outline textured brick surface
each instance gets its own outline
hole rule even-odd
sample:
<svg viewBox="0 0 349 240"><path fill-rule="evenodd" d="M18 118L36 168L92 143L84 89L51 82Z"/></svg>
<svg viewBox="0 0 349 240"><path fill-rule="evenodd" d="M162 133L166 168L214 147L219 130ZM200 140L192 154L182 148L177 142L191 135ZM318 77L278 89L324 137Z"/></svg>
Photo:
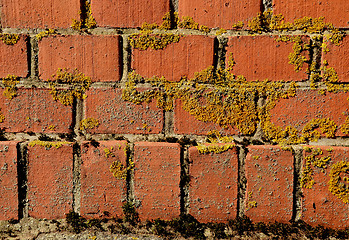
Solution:
<svg viewBox="0 0 349 240"><path fill-rule="evenodd" d="M120 48L120 44L121 38L118 36L108 36L98 35L92 36L82 35L72 35L68 36L54 36L43 38L39 43L39 70L40 78L46 80L52 76L57 70L59 68L77 69L86 75L92 77L94 81L119 81L121 76L121 60L122 52Z"/></svg>
<svg viewBox="0 0 349 240"><path fill-rule="evenodd" d="M318 225L322 225L326 227L337 228L344 228L349 226L349 208L347 203L345 203L330 192L329 189L330 173L333 166L337 163L342 161L349 162L349 148L345 147L317 146L313 146L310 148L316 149L320 148L324 154L315 156L319 158L328 156L332 158L325 169L318 168L313 165L312 164L314 185L310 189L306 188L303 188L302 211L301 219L307 223L314 226ZM348 183L342 178L348 177L348 173L341 172L338 185L343 185L344 189L346 189L346 194L348 194ZM313 153L304 152L304 156L308 156ZM305 167L305 159L302 166Z"/></svg>
<svg viewBox="0 0 349 240"><path fill-rule="evenodd" d="M50 219L65 218L65 214L69 212L72 208L73 173L73 149L71 144L65 144L59 148L52 147L49 149L43 146L37 145L32 147L28 146L28 194L29 216L42 219L43 218Z"/></svg>
<svg viewBox="0 0 349 240"><path fill-rule="evenodd" d="M310 17L325 17L325 21L328 22L333 23L335 27L349 27L349 2L346 0L296 0L292 1L284 0L273 0L273 7L274 13L278 14L280 13L284 15L287 21L292 21L297 18L301 18L305 16Z"/></svg>
<svg viewBox="0 0 349 240"><path fill-rule="evenodd" d="M59 102L55 102L49 92L49 89L25 89L21 88L16 91L18 95L11 100L4 97L3 94L4 89L0 89L0 103L1 113L5 116L5 120L0 125L0 127L4 127L7 132L41 132L50 133L54 132L57 133L70 132L70 127L72 123L72 107L63 105Z"/></svg>
<svg viewBox="0 0 349 240"><path fill-rule="evenodd" d="M210 122L204 122L197 120L194 116L189 114L189 112L185 111L182 107L182 105L181 100L175 100L174 117L174 132L177 134L185 134L206 135L209 131L216 130L229 134L239 134L238 130L235 129L230 127L226 129L225 129L221 127L217 124Z"/></svg>
<svg viewBox="0 0 349 240"><path fill-rule="evenodd" d="M233 149L220 153L201 154L196 147L191 147L189 150L189 159L191 163L189 169L189 174L191 177L189 190L190 204L189 213L201 222L217 222L226 221L229 219L233 219L236 217L237 207L237 191L238 165L237 150Z"/></svg>
<svg viewBox="0 0 349 240"><path fill-rule="evenodd" d="M123 91L119 89L92 89L87 92L87 96L85 106L85 118L95 118L99 120L100 124L101 125L96 128L89 131L93 133L135 133L142 134L157 133L161 132L163 124L163 115L162 110L158 109L155 102L148 104L137 105L123 100L121 96Z"/></svg>
<svg viewBox="0 0 349 240"><path fill-rule="evenodd" d="M292 216L293 198L293 156L291 152L282 150L277 146L250 146L248 149L248 153L246 159L246 175L247 179L246 200L246 215L255 222L263 221L264 222L275 222L273 221L288 223Z"/></svg>
<svg viewBox="0 0 349 240"><path fill-rule="evenodd" d="M152 50L154 49L142 50L134 49L133 51L132 68L139 74L145 77L159 76L159 77L163 76L168 80L175 81L179 81L182 76L193 77L195 72L198 72L205 69L213 64L214 60L214 38L205 36L197 36L189 36L181 37L179 43L172 43L162 50Z"/></svg>
<svg viewBox="0 0 349 240"><path fill-rule="evenodd" d="M27 35L19 35L20 39L16 44L12 45L8 45L0 41L0 76L1 78L5 77L10 74L11 75L15 75L21 77L26 77L28 74L28 70L27 47Z"/></svg>
<svg viewBox="0 0 349 240"><path fill-rule="evenodd" d="M1 0L1 21L2 27L19 28L69 28L72 22L72 18L79 20L80 0L52 0L48 1L34 0Z"/></svg>
<svg viewBox="0 0 349 240"><path fill-rule="evenodd" d="M324 42L328 45L328 50L331 50L328 52L323 52L322 55L323 61L327 59L328 65L327 67L333 67L335 71L336 71L338 75L339 81L344 82L349 82L349 60L347 56L348 56L349 52L349 37L344 37L339 46L337 46L333 44L328 41Z"/></svg>
<svg viewBox="0 0 349 240"><path fill-rule="evenodd" d="M159 24L162 22L162 18L166 13L170 11L170 4L169 0L150 0L146 1L138 0L130 0L126 1L120 0L91 0L91 7L92 13L96 20L98 26L123 27L140 27L144 22L151 23L155 22Z"/></svg>
<svg viewBox="0 0 349 240"><path fill-rule="evenodd" d="M313 119L320 118L329 118L335 122L339 126L345 122L348 109L348 100L349 94L341 92L335 94L333 93L326 93L326 95L320 95L318 91L308 90L298 90L295 97L288 99L283 99L277 102L275 107L270 111L271 115L271 122L278 126L285 127L290 125L299 130L303 129L305 125ZM336 135L341 136L343 135L338 126Z"/></svg>
<svg viewBox="0 0 349 240"><path fill-rule="evenodd" d="M0 197L1 195L0 202L0 220L17 219L18 217L18 195L17 172L17 153L16 142L1 142L0 145Z"/></svg>
<svg viewBox="0 0 349 240"><path fill-rule="evenodd" d="M110 170L111 164L115 161L119 161L126 167L126 151L127 141L100 141L98 146L94 146L90 143L86 142L82 143L82 153L81 157L82 161L81 170L81 202L80 213L84 216L94 218L103 216L105 211L109 213L110 217L121 216L122 214L122 207L123 203L126 199L126 179L116 179ZM111 154L106 154L105 149L108 149Z"/></svg>
<svg viewBox="0 0 349 240"><path fill-rule="evenodd" d="M217 27L222 28L231 29L233 24L239 21L243 21L245 24L259 13L261 9L261 1L257 0L248 1L230 0L209 1L195 0L190 1L184 0L179 0L178 5L178 10L180 18L186 16L190 16L197 22L201 25L205 25L212 28Z"/></svg>
<svg viewBox="0 0 349 240"><path fill-rule="evenodd" d="M180 180L180 148L179 144L172 143L142 142L135 143L134 154L135 169L134 178L134 188L136 201L140 202L140 206L137 210L142 220L159 218L167 220L180 216L180 190L179 186Z"/></svg>
<svg viewBox="0 0 349 240"><path fill-rule="evenodd" d="M293 43L277 42L275 36L240 36L236 37L229 37L226 58L228 59L231 55L236 63L232 71L233 74L245 76L248 81L255 80L263 80L268 79L274 81L274 80L297 81L307 79L306 68L307 64L304 64L303 68L297 73L294 69L294 65L289 64L289 55L292 51Z"/></svg>

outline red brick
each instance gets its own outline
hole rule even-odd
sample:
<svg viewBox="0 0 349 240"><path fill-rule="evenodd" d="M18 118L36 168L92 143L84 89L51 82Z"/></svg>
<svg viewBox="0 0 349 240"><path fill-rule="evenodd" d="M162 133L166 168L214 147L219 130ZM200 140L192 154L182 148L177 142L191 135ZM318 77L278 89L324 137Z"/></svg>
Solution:
<svg viewBox="0 0 349 240"><path fill-rule="evenodd" d="M79 20L80 0L53 0L49 1L33 0L2 0L1 3L2 7L1 12L1 21L2 27L15 28L70 28L73 18Z"/></svg>
<svg viewBox="0 0 349 240"><path fill-rule="evenodd" d="M349 60L347 56L348 56L349 52L349 36L348 38L347 36L343 38L343 41L341 41L339 47L334 44L333 44L328 41L325 42L328 46L329 52L323 52L322 55L323 61L327 60L329 65L326 67L333 67L336 71L338 75L340 83L341 82L349 82Z"/></svg>
<svg viewBox="0 0 349 240"><path fill-rule="evenodd" d="M169 220L179 216L180 212L180 190L179 186L180 180L180 148L179 144L158 142L139 142L135 144L134 153L135 170L134 175L134 185L135 199L140 203L140 207L137 210L142 220L160 218L165 220Z"/></svg>
<svg viewBox="0 0 349 240"><path fill-rule="evenodd" d="M249 151L246 158L246 175L247 179L246 200L246 210L245 214L254 222L273 222L275 221L285 223L292 219L293 201L293 177L294 173L293 168L293 155L291 151L285 151L277 146L250 146L248 149Z"/></svg>
<svg viewBox="0 0 349 240"><path fill-rule="evenodd" d="M110 217L121 216L122 214L122 207L123 203L126 199L126 181L123 179L116 179L111 172L109 168L114 161L119 161L126 167L126 151L127 141L100 141L98 147L86 142L82 143L82 152L81 157L82 161L81 172L81 203L80 212L82 216L90 218L102 217L105 211L110 213ZM114 156L109 155L107 158L104 149L109 149Z"/></svg>
<svg viewBox="0 0 349 240"><path fill-rule="evenodd" d="M96 20L98 26L107 27L119 27L123 28L130 27L140 27L144 22L151 23L156 23L160 24L162 22L162 18L166 13L170 11L170 5L169 0L150 0L146 1L138 0L131 0L127 1L119 0L91 0L91 7L92 13Z"/></svg>
<svg viewBox="0 0 349 240"><path fill-rule="evenodd" d="M51 219L64 218L66 213L68 213L72 208L73 173L73 149L71 144L65 144L58 148L54 147L48 148L38 145L32 146L28 146L28 194L29 216L42 219L42 218Z"/></svg>
<svg viewBox="0 0 349 240"><path fill-rule="evenodd" d="M295 0L291 2L286 0L274 0L273 5L273 10L275 14L283 14L286 20L291 22L295 19L305 17L325 17L325 21L328 22L333 23L335 27L349 27L349 2L346 0Z"/></svg>
<svg viewBox="0 0 349 240"><path fill-rule="evenodd" d="M292 51L293 43L289 42L276 42L277 37L273 36L239 36L235 37L229 37L226 58L230 58L232 53L233 58L236 63L232 71L233 74L245 76L248 81L255 80L263 80L268 79L274 81L282 80L289 81L298 81L307 79L306 68L307 64L304 64L303 68L297 73L294 69L294 65L289 64L289 55ZM308 39L305 36L304 39Z"/></svg>
<svg viewBox="0 0 349 240"><path fill-rule="evenodd" d="M21 88L17 90L18 96L14 97L11 101L3 96L4 89L0 89L0 103L1 113L5 116L5 120L0 125L0 127L5 128L6 132L29 132L62 133L69 132L72 124L73 115L71 106L65 106L60 103L53 100L49 89L27 89Z"/></svg>
<svg viewBox="0 0 349 240"><path fill-rule="evenodd" d="M136 72L144 77L163 76L168 80L175 81L179 81L182 76L186 76L190 78L194 77L194 73L205 69L214 63L214 38L205 36L184 36L186 37L181 37L179 43L172 43L162 50L155 50L151 49L143 50L134 49L133 54L132 67Z"/></svg>
<svg viewBox="0 0 349 240"><path fill-rule="evenodd" d="M180 18L187 16L191 17L197 22L201 25L207 26L211 28L219 27L220 28L231 29L233 24L239 21L243 21L245 24L259 13L261 9L261 1L257 0L247 1L230 0L210 1L195 0L189 1L183 0L179 0L178 5L178 10Z"/></svg>
<svg viewBox="0 0 349 240"><path fill-rule="evenodd" d="M122 98L122 89L90 89L87 93L87 97L85 101L85 118L94 118L99 120L100 124L97 128L90 130L91 133L114 133L118 134L121 133L140 134L159 133L162 131L163 123L163 113L156 105L155 101L150 103L144 103L140 105L137 105L133 103L124 101Z"/></svg>
<svg viewBox="0 0 349 240"><path fill-rule="evenodd" d="M21 77L27 77L29 68L28 69L27 46L27 35L19 35L19 39L17 43L13 45L8 45L0 41L0 78L6 77L8 75L15 75Z"/></svg>
<svg viewBox="0 0 349 240"><path fill-rule="evenodd" d="M310 148L321 149L323 154L316 157L330 156L331 159L326 169L317 168L312 165L314 185L310 188L303 188L302 211L301 219L312 226L321 225L332 228L344 228L349 227L349 213L348 204L344 202L336 196L332 194L329 190L330 172L334 164L335 164L341 161L349 162L349 148L345 147L317 146L313 146ZM343 179L344 176L348 177L348 173L340 175L342 176L341 182L346 188L348 194L348 184ZM309 156L310 152L304 152L304 156ZM303 161L303 167L304 169L305 160ZM329 152L330 148L334 151Z"/></svg>
<svg viewBox="0 0 349 240"><path fill-rule="evenodd" d="M58 68L65 68L74 69L76 68L87 76L92 77L94 81L119 81L121 77L122 64L121 61L122 51L120 47L121 37L117 36L96 35L92 36L83 35L71 35L69 36L53 36L42 39L39 43L39 68L40 78L46 80L52 76L56 72Z"/></svg>
<svg viewBox="0 0 349 240"><path fill-rule="evenodd" d="M203 135L207 135L208 132L214 130L218 130L225 133L232 135L237 134L239 134L239 131L230 127L226 129L225 129L221 127L217 124L212 122L204 122L197 120L194 116L189 114L189 112L185 111L182 107L182 105L181 100L176 99L178 100L175 100L174 117L174 132L177 134L188 134Z"/></svg>
<svg viewBox="0 0 349 240"><path fill-rule="evenodd" d="M0 145L0 197L1 195L0 202L0 220L18 219L18 195L17 172L17 153L16 142L1 142Z"/></svg>
<svg viewBox="0 0 349 240"><path fill-rule="evenodd" d="M278 126L284 127L288 126L292 126L301 131L307 123L314 119L318 118L322 119L325 118L329 118L335 122L337 126L337 130L336 135L343 136L343 133L339 129L341 124L343 124L348 114L348 100L349 94L341 92L335 93L326 93L326 95L320 95L318 91L310 90L297 90L297 94L295 97L287 99L282 99L277 102L275 107L270 112L271 118L271 122Z"/></svg>
<svg viewBox="0 0 349 240"><path fill-rule="evenodd" d="M189 159L191 163L189 168L190 180L189 194L190 198L190 204L189 213L201 222L223 222L236 217L237 209L238 164L237 150L235 148L221 153L200 154L195 146L194 147L189 148Z"/></svg>

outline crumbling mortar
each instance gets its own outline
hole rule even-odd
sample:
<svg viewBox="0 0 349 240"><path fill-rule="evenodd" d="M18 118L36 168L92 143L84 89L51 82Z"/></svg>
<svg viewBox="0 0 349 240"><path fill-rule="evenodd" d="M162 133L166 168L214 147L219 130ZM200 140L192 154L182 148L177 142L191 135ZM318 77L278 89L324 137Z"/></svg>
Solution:
<svg viewBox="0 0 349 240"><path fill-rule="evenodd" d="M246 157L248 152L248 148L246 146L242 145L237 145L238 155L238 178L237 183L238 187L237 204L237 217L243 217L245 214L245 208L247 199L245 198L246 192L247 182L245 166Z"/></svg>

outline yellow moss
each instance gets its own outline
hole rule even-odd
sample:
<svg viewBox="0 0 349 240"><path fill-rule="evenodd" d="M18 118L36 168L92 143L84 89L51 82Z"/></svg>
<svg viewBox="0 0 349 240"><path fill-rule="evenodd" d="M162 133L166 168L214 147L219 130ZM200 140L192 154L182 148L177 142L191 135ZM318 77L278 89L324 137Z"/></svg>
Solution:
<svg viewBox="0 0 349 240"><path fill-rule="evenodd" d="M201 144L197 146L197 148L200 154L216 153L217 154L227 151L230 149L233 149L235 146L235 144L221 144L214 143L210 144L204 145Z"/></svg>
<svg viewBox="0 0 349 240"><path fill-rule="evenodd" d="M54 101L60 101L64 105L72 105L74 98L82 99L86 97L84 94L89 88L92 83L91 78L86 76L75 69L71 72L66 69L58 69L56 74L52 75L51 79L47 80L49 82L51 90L50 92L53 97Z"/></svg>
<svg viewBox="0 0 349 240"><path fill-rule="evenodd" d="M244 23L242 21L238 21L238 22L233 24L232 27L232 29L238 30L243 28L244 27Z"/></svg>
<svg viewBox="0 0 349 240"><path fill-rule="evenodd" d="M349 203L349 187L348 189L349 183L349 178L347 177L343 177L344 174L349 174L349 162L347 161L340 161L340 162L333 164L330 173L329 190L330 192L345 203Z"/></svg>
<svg viewBox="0 0 349 240"><path fill-rule="evenodd" d="M103 149L105 154L106 159L107 158L111 157L115 157L114 153L112 152L113 148L112 146L111 149L105 148Z"/></svg>
<svg viewBox="0 0 349 240"><path fill-rule="evenodd" d="M144 31L142 32L137 34L133 34L128 37L131 46L136 49L142 50L146 50L149 48L156 50L164 49L166 47L170 44L179 42L180 38L180 35L170 33L158 34L154 34L150 31Z"/></svg>
<svg viewBox="0 0 349 240"><path fill-rule="evenodd" d="M80 130L92 129L98 127L100 124L98 119L92 118L87 118L82 120L81 119L80 126Z"/></svg>
<svg viewBox="0 0 349 240"><path fill-rule="evenodd" d="M178 26L179 28L190 29L198 30L199 28L199 24L193 20L193 18L188 16L184 16L183 18L182 16L182 20L178 23Z"/></svg>
<svg viewBox="0 0 349 240"><path fill-rule="evenodd" d="M163 30L167 30L171 29L171 16L170 12L169 12L165 14L162 19L163 21L161 25L160 24L159 29Z"/></svg>
<svg viewBox="0 0 349 240"><path fill-rule="evenodd" d="M81 31L83 29L91 29L95 27L96 27L97 24L94 17L92 15L91 7L89 1L85 1L84 4L83 8L84 7L86 12L86 16L81 20L72 19L72 23L71 27L75 30ZM82 14L80 10L79 13L79 14L82 19Z"/></svg>
<svg viewBox="0 0 349 240"><path fill-rule="evenodd" d="M341 128L341 131L345 134L349 134L349 117L347 117L344 123L343 125L342 123L340 130Z"/></svg>
<svg viewBox="0 0 349 240"><path fill-rule="evenodd" d="M53 147L57 149L63 146L63 145L70 144L72 143L70 142L52 142L48 141L34 140L35 141L31 141L28 145L29 147L33 147L39 145L37 146L42 146L46 148L47 149L49 149Z"/></svg>
<svg viewBox="0 0 349 240"><path fill-rule="evenodd" d="M322 119L314 119L305 125L302 131L304 139L307 140L312 141L316 141L320 138L321 134L320 133L317 129L319 128L322 134L325 134L325 136L331 138L335 136L335 133L337 129L337 127L334 121L329 119L330 118L326 118Z"/></svg>
<svg viewBox="0 0 349 240"><path fill-rule="evenodd" d="M4 34L0 34L0 38L4 43L8 45L12 45L16 44L19 40L20 38L18 34L12 34L2 33Z"/></svg>
<svg viewBox="0 0 349 240"><path fill-rule="evenodd" d="M210 32L210 28L206 26L202 25L199 27L199 29L200 31L206 33L206 34Z"/></svg>
<svg viewBox="0 0 349 240"><path fill-rule="evenodd" d="M127 173L127 168L119 161L115 161L110 165L109 169L111 173L112 173L115 178L120 179L126 179Z"/></svg>
<svg viewBox="0 0 349 240"><path fill-rule="evenodd" d="M45 30L41 32L36 35L37 40L40 41L41 39L50 35L56 35L57 33L55 29L47 29L49 30Z"/></svg>
<svg viewBox="0 0 349 240"><path fill-rule="evenodd" d="M222 28L220 28L216 33L217 36L221 35L228 32L226 31L228 30L226 30Z"/></svg>
<svg viewBox="0 0 349 240"><path fill-rule="evenodd" d="M7 99L11 100L15 97L17 96L17 91L16 84L20 83L19 82L18 77L14 75L7 75L7 77L2 80L4 81L2 81L5 87L3 94Z"/></svg>

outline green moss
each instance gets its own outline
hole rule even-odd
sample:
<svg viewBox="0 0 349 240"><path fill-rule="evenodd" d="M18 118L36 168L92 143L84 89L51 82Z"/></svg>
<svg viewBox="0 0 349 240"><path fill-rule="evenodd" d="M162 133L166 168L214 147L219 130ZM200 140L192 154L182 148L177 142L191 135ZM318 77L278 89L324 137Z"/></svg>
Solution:
<svg viewBox="0 0 349 240"><path fill-rule="evenodd" d="M2 33L4 34L0 34L0 38L3 42L4 43L7 45L14 45L19 41L20 37L18 34L12 34Z"/></svg>
<svg viewBox="0 0 349 240"><path fill-rule="evenodd" d="M19 77L18 77L14 75L7 75L7 77L2 80L3 83L5 87L3 94L7 99L11 100L15 97L17 96L17 91L16 84L20 83L19 82Z"/></svg>
<svg viewBox="0 0 349 240"><path fill-rule="evenodd" d="M56 74L52 75L51 79L47 80L49 82L51 90L50 93L55 101L59 101L64 105L72 105L74 98L83 99L87 96L84 94L89 88L92 83L91 78L86 76L82 73L75 69L71 72L67 69L58 69Z"/></svg>

